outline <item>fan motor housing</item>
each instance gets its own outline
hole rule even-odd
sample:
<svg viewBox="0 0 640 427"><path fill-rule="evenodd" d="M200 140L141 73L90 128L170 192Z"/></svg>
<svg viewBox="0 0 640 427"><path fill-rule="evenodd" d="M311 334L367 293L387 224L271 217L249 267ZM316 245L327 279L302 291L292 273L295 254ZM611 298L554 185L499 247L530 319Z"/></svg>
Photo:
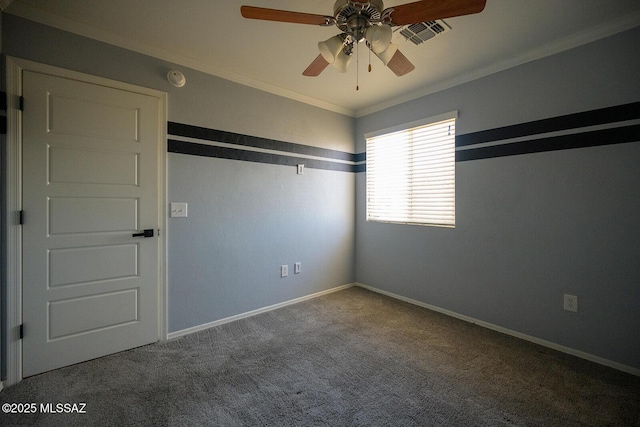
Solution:
<svg viewBox="0 0 640 427"><path fill-rule="evenodd" d="M380 20L384 6L382 0L357 1L349 0L337 0L334 6L334 16L336 20L336 25L343 31L354 36L358 39L363 38L364 31L369 24L369 20Z"/></svg>

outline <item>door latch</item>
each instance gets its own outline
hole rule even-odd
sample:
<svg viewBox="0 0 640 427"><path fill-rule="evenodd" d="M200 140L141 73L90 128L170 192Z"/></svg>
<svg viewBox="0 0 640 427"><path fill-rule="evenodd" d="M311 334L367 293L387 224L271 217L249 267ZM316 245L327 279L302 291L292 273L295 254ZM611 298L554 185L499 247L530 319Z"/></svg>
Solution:
<svg viewBox="0 0 640 427"><path fill-rule="evenodd" d="M132 237L143 237L147 238L150 237L154 237L154 229L146 229L141 233L136 233L132 234Z"/></svg>

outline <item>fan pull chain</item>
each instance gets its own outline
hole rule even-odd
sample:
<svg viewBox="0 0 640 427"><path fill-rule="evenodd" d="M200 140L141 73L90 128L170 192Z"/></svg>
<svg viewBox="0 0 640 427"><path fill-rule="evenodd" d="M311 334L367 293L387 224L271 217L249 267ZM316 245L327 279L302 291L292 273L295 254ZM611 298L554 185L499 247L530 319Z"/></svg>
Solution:
<svg viewBox="0 0 640 427"><path fill-rule="evenodd" d="M356 80L357 78L356 87L356 91L360 90L359 89L359 47L359 43L356 42Z"/></svg>
<svg viewBox="0 0 640 427"><path fill-rule="evenodd" d="M372 71L371 60L371 49L369 45L368 48L368 72L370 73Z"/></svg>

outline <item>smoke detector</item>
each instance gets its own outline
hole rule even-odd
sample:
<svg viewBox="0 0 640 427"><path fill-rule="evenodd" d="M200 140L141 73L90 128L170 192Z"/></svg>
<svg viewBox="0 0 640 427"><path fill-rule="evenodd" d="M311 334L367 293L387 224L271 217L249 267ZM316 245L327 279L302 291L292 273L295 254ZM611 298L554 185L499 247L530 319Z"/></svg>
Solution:
<svg viewBox="0 0 640 427"><path fill-rule="evenodd" d="M168 80L173 86L178 87L183 87L186 83L186 79L183 73L177 70L169 70L167 74L167 78Z"/></svg>

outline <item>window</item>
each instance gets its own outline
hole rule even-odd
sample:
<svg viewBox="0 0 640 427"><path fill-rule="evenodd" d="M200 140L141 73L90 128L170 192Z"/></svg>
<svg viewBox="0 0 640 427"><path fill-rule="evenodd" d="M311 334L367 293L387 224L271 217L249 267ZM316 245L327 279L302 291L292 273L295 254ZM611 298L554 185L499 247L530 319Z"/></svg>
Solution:
<svg viewBox="0 0 640 427"><path fill-rule="evenodd" d="M455 226L455 126L457 111L447 114L366 135L366 191L367 195L366 220L371 221L453 227Z"/></svg>

